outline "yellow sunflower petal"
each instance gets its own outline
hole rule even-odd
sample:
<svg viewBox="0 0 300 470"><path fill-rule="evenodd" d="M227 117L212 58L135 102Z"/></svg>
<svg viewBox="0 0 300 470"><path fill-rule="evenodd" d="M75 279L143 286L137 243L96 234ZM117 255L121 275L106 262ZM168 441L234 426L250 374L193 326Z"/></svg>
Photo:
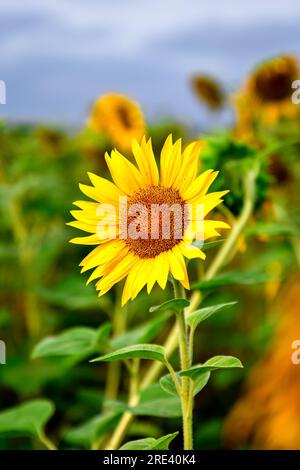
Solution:
<svg viewBox="0 0 300 470"><path fill-rule="evenodd" d="M220 191L218 192L210 193L200 197L200 198L193 201L193 203L189 202L191 205L191 212L192 216L191 218L195 220L195 218L200 216L205 217L211 210L219 205L223 201L222 197L228 193L228 191Z"/></svg>
<svg viewBox="0 0 300 470"><path fill-rule="evenodd" d="M123 240L113 240L109 242L101 245L94 250L92 256L90 255L83 260L80 265L83 266L81 271L82 273L95 267L104 264L109 261L114 260L116 256L123 252L124 254L128 252L128 248Z"/></svg>
<svg viewBox="0 0 300 470"><path fill-rule="evenodd" d="M185 272L184 268L185 264L182 256L180 252L181 251L176 250L175 246L173 249L168 252L168 256L170 267L171 274L172 274L175 279L179 280L183 280L185 277Z"/></svg>
<svg viewBox="0 0 300 470"><path fill-rule="evenodd" d="M148 272L148 268L147 270L148 265L147 260L141 260L137 263L136 268L136 273L132 283L132 288L131 299L133 300L138 294L141 290L146 284L148 280L147 274Z"/></svg>
<svg viewBox="0 0 300 470"><path fill-rule="evenodd" d="M166 252L162 252L157 258L158 273L157 274L157 281L160 287L164 290L166 286L168 278L169 268L169 264L168 253Z"/></svg>
<svg viewBox="0 0 300 470"><path fill-rule="evenodd" d="M207 259L205 254L202 250L197 247L193 245L187 244L184 243L181 247L182 254L188 259L192 259L199 258L203 260Z"/></svg>
<svg viewBox="0 0 300 470"><path fill-rule="evenodd" d="M105 203L109 203L118 204L120 196L124 194L117 186L108 180L104 178L98 176L88 171L88 175L93 185L96 189L97 193L99 194L100 202Z"/></svg>
<svg viewBox="0 0 300 470"><path fill-rule="evenodd" d="M100 243L104 243L109 240L99 240L99 236L97 234L93 234L93 235L82 237L77 237L70 240L70 243L76 244L89 245L97 245Z"/></svg>
<svg viewBox="0 0 300 470"><path fill-rule="evenodd" d="M158 257L156 257L154 258L149 260L149 274L147 286L147 291L149 295L154 285L157 281L158 277L158 273L160 269L160 262L158 261Z"/></svg>
<svg viewBox="0 0 300 470"><path fill-rule="evenodd" d="M90 224L85 223L81 221L76 221L68 222L66 225L77 228L86 232L94 234L96 233L97 222L93 223L92 219Z"/></svg>
<svg viewBox="0 0 300 470"><path fill-rule="evenodd" d="M168 170L168 176L166 177L165 186L168 187L174 187L176 182L176 180L180 170L182 161L181 160L181 147L182 143L180 138L175 143L173 147L171 156L170 157L171 163Z"/></svg>
<svg viewBox="0 0 300 470"><path fill-rule="evenodd" d="M204 240L217 236L219 236L219 231L218 233L217 229L229 229L230 227L228 224L223 221L220 221L206 220L204 224Z"/></svg>
<svg viewBox="0 0 300 470"><path fill-rule="evenodd" d="M182 160L181 167L178 173L178 175L174 183L173 187L179 190L180 194L184 194L184 193L190 186L196 178L198 169L199 161L199 154L201 149L205 144L201 141L197 141L189 144L185 149L182 156Z"/></svg>
<svg viewBox="0 0 300 470"><path fill-rule="evenodd" d="M130 270L137 261L137 257L129 253L126 253L123 259L117 261L113 264L107 268L107 270L104 274L103 278L101 278L96 285L96 289L100 291L99 294L101 296L105 294L109 290L110 290L112 286L121 280L126 277Z"/></svg>
<svg viewBox="0 0 300 470"><path fill-rule="evenodd" d="M72 204L79 208L83 210L87 213L91 213L92 214L96 213L97 208L99 204L97 202L85 201L76 201Z"/></svg>
<svg viewBox="0 0 300 470"><path fill-rule="evenodd" d="M84 222L88 224L90 223L94 224L96 224L99 222L99 218L97 218L96 211L94 213L88 212L90 211L73 210L69 213L78 221Z"/></svg>
<svg viewBox="0 0 300 470"><path fill-rule="evenodd" d="M130 195L141 187L142 187L144 183L144 179L138 169L122 155L118 151L114 150L111 154L111 158L107 153L105 156L106 161L113 180L117 187L123 192L128 195Z"/></svg>
<svg viewBox="0 0 300 470"><path fill-rule="evenodd" d="M189 290L190 289L190 285L187 271L186 266L184 263L184 279L181 279L180 282L184 288Z"/></svg>
<svg viewBox="0 0 300 470"><path fill-rule="evenodd" d="M197 177L193 182L186 190L181 192L182 196L187 203L192 202L205 194L209 187L217 176L219 172L215 172L212 170L207 170Z"/></svg>
<svg viewBox="0 0 300 470"><path fill-rule="evenodd" d="M97 191L95 187L93 187L80 183L79 186L81 192L91 199L92 199L98 202L102 202L102 198L100 193Z"/></svg>
<svg viewBox="0 0 300 470"><path fill-rule="evenodd" d="M141 174L146 182L150 185L157 185L159 180L158 170L154 155L153 153L151 139L149 139L147 143L145 138L143 138L140 146L135 138L132 143L132 148L133 154Z"/></svg>
<svg viewBox="0 0 300 470"><path fill-rule="evenodd" d="M172 151L173 147L172 140L172 135L170 134L167 138L161 151L160 168L160 177L161 185L165 187L168 183L169 169L171 168L172 164Z"/></svg>

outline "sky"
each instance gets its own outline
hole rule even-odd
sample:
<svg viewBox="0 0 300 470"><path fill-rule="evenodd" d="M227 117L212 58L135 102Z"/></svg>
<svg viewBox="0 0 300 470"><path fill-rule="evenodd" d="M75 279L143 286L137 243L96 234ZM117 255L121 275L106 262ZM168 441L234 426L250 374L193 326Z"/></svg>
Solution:
<svg viewBox="0 0 300 470"><path fill-rule="evenodd" d="M240 85L249 71L257 62L279 53L292 52L300 55L300 0L202 0L0 0L0 79L6 83L6 105L0 105L0 114L13 121L41 121L69 125L77 125L84 122L90 105L97 96L112 91L128 94L140 103L148 120L173 116L190 124L200 123L206 116L203 108L194 97L189 82L191 75L199 71L217 76L230 92Z"/></svg>

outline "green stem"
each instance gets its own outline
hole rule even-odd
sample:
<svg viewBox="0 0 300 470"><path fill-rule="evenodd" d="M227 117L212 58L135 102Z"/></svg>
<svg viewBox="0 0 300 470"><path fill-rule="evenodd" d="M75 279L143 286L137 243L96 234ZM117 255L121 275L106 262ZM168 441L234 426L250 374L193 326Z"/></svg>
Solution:
<svg viewBox="0 0 300 470"><path fill-rule="evenodd" d="M189 350L190 366L191 366L193 362L193 358L194 340L195 328L191 327L190 329L189 340Z"/></svg>
<svg viewBox="0 0 300 470"><path fill-rule="evenodd" d="M121 373L121 363L118 361L111 361L108 365L107 377L105 391L105 398L108 400L113 400L117 399L118 394L119 390ZM120 306L120 294L116 300L116 308L113 314L112 323L113 337L116 337L124 333L126 329L127 313L126 307L122 308Z"/></svg>
<svg viewBox="0 0 300 470"><path fill-rule="evenodd" d="M25 316L27 329L30 336L35 337L39 335L40 329L40 318L37 298L33 288L35 284L34 274L32 269L33 259L32 248L31 250L27 229L23 220L18 203L14 200L11 200L8 206L10 217L12 230L15 241L18 246L19 258L25 284Z"/></svg>
<svg viewBox="0 0 300 470"><path fill-rule="evenodd" d="M191 381L189 377L182 377L182 386L180 391L180 395L182 408L183 430L184 442L184 450L193 450L193 410L191 407L193 404L190 399L190 390L192 386ZM180 354L181 370L185 370L189 368L191 364L189 353L190 352L188 331L184 312L182 309L177 315L177 319L179 339L179 348ZM175 298L185 297L185 294L180 283L173 278L173 282Z"/></svg>
<svg viewBox="0 0 300 470"><path fill-rule="evenodd" d="M39 439L42 444L49 450L58 450L54 443L46 436L44 432L41 432L39 435Z"/></svg>
<svg viewBox="0 0 300 470"><path fill-rule="evenodd" d="M150 385L155 382L160 375L163 368L163 364L159 362L154 362L149 368L144 377L141 383L141 389L145 389ZM165 350L168 358L171 357L178 345L178 331L177 322L175 322L163 346ZM194 291L191 296L190 301L190 306L186 308L185 314L187 316L191 313L198 308L201 299L201 295L199 291Z"/></svg>
<svg viewBox="0 0 300 470"><path fill-rule="evenodd" d="M108 443L105 450L117 450L120 446L126 434L127 430L133 419L132 413L128 411L124 413L116 429ZM129 391L128 406L131 407L135 406L139 400L139 366L140 364L139 359L134 359L132 364L130 378Z"/></svg>
<svg viewBox="0 0 300 470"><path fill-rule="evenodd" d="M181 388L182 388L180 383L178 379L174 370L174 369L169 361L167 361L166 364L167 367L174 382L177 392L180 397L181 393Z"/></svg>

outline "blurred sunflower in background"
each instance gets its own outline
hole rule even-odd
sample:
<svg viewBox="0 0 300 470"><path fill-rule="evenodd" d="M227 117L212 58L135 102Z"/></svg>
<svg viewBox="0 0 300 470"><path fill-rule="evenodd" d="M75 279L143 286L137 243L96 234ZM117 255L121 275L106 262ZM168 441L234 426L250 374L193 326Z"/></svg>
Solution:
<svg viewBox="0 0 300 470"><path fill-rule="evenodd" d="M218 229L230 227L225 222L218 220L204 220L208 213L222 202L222 198L228 191L206 193L218 174L211 169L197 176L199 151L203 143L193 142L182 151L180 138L173 144L171 135L162 147L159 172L150 140L143 138L141 144L133 139L132 150L137 167L128 161L123 155L116 150L112 151L111 156L106 155L106 160L113 182L89 173L92 186L80 185L81 191L96 202L78 201L74 203L80 210L70 211L76 220L68 224L92 234L86 237L76 238L70 241L77 244L98 245L82 262L82 272L95 269L87 282L98 279L96 285L99 295L103 295L116 283L127 277L123 291L122 304L135 297L147 283L148 295L156 282L164 289L167 283L169 272L189 290L189 281L184 258L191 259L195 258L206 259L203 251L191 243L197 234L197 216L201 218L204 240L219 235ZM135 238L128 236L123 237L124 228L120 216L121 196L127 196L129 208L136 204L147 208L147 228L141 226L140 230L146 229L147 237L142 234ZM164 237L163 216L174 204L179 205L182 211L170 213L169 236ZM158 223L158 236L154 238L151 230L153 205L160 205L162 213L156 219ZM100 217L99 213L106 213L111 229L102 234L99 230ZM126 223L137 221L136 216L128 212ZM184 228L180 237L176 236L176 228L179 224ZM110 212L104 204L110 204L115 210ZM184 208L187 203L189 207L188 220ZM202 207L201 216L197 212L198 204Z"/></svg>
<svg viewBox="0 0 300 470"><path fill-rule="evenodd" d="M256 449L277 450L299 449L300 443L300 403L299 399L300 391L300 380L299 365L294 364L292 360L293 349L292 344L300 337L299 296L300 277L299 273L287 283L286 288L276 302L280 316L278 328L268 352L258 365L254 369L248 378L244 395L234 406L225 422L224 431L224 440L227 447L234 448L241 448L248 446Z"/></svg>
<svg viewBox="0 0 300 470"><path fill-rule="evenodd" d="M209 109L214 111L219 110L223 107L225 100L225 94L223 90L222 85L213 77L209 75L203 74L198 74L193 76L191 80L192 89L200 101L202 101Z"/></svg>
<svg viewBox="0 0 300 470"><path fill-rule="evenodd" d="M271 127L275 125L282 119L287 118L295 118L299 111L297 106L292 101L291 97L293 92L292 83L299 78L299 63L297 58L291 55L283 55L268 60L257 66L247 80L244 86L233 97L237 120L237 133L244 137L250 134L254 126L259 122L264 126Z"/></svg>
<svg viewBox="0 0 300 470"><path fill-rule="evenodd" d="M101 96L93 105L88 120L88 127L96 133L103 134L110 139L112 143L123 151L127 151L131 149L131 142L134 137L139 143L146 132L146 128L142 111L137 103L124 95L112 93Z"/></svg>

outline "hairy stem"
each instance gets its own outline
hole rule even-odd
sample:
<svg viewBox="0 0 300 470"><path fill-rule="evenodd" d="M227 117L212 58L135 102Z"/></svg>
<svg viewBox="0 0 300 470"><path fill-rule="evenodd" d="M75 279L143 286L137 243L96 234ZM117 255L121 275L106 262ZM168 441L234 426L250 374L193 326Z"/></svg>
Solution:
<svg viewBox="0 0 300 470"><path fill-rule="evenodd" d="M192 421L193 411L191 408L192 403L189 398L190 396L191 380L187 377L182 377L182 386L180 392L180 396L182 408L183 429L184 443L184 450L193 450L193 436ZM184 311L182 310L177 315L180 359L181 365L181 370L185 370L189 368L191 363L189 355L189 339L187 326ZM175 298L185 297L185 293L180 283L173 278L173 282Z"/></svg>
<svg viewBox="0 0 300 470"><path fill-rule="evenodd" d="M149 368L144 377L141 383L141 389L147 388L150 385L157 380L162 371L164 367L162 363L154 362ZM177 324L176 321L163 345L168 357L172 355L176 349L178 345L178 331ZM192 293L190 300L190 305L185 310L185 315L187 316L195 310L196 310L200 303L201 299L201 295L199 291L196 291Z"/></svg>

